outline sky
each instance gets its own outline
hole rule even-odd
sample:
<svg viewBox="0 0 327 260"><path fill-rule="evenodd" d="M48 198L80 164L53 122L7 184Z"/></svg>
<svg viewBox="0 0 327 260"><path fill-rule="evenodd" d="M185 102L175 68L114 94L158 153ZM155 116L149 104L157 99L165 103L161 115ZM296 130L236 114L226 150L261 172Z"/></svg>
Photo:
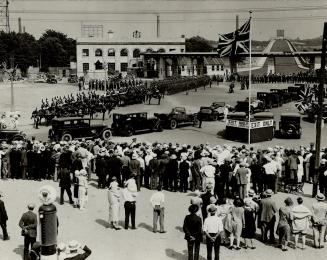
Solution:
<svg viewBox="0 0 327 260"><path fill-rule="evenodd" d="M47 29L52 29L60 31L72 38L81 37L81 25L97 24L104 26L104 37L107 37L106 33L110 30L114 31L114 37L121 38L131 38L133 31L138 30L144 38L156 37L156 24L157 14L160 18L160 36L170 38L179 37L184 34L187 38L198 35L211 40L217 40L219 34L227 33L235 30L236 25L235 20L236 15L239 15L240 25L246 21L252 10L252 40L268 40L276 36L276 29L284 29L286 38L313 38L322 35L323 25L327 20L327 0L321 0L230 0L226 1L218 0L211 1L207 0L89 0L9 0L10 29L18 32L18 17L22 18L22 24L27 32L33 34L37 39Z"/></svg>

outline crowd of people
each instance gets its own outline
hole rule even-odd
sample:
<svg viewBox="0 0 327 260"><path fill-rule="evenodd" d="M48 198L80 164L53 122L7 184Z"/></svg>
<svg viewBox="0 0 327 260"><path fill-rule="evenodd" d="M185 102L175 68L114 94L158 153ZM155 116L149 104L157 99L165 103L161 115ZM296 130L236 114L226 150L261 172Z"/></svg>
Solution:
<svg viewBox="0 0 327 260"><path fill-rule="evenodd" d="M185 238L188 242L189 259L198 259L199 245L205 233L209 260L213 249L218 256L220 244L227 244L230 249L240 250L241 238L245 239L244 248L255 248L256 227L261 228L262 241L266 243L269 235L269 242L275 242L275 222L279 219L277 230L281 249L285 251L290 241L290 233L294 234L295 249L301 234L304 249L306 235L310 224L314 231L314 246L322 249L327 221L327 209L324 201L327 194L327 148L320 151L321 164L319 168L319 192L311 210L303 206L303 199L299 196L296 207L290 197L285 200L285 207L277 209L273 197L278 191L283 190L287 183L295 183L312 182L315 175L315 151L313 145L296 149L278 146L255 150L253 147L203 144L193 146L184 144L138 142L134 137L130 143L116 143L99 139L64 142L40 142L33 138L27 142L15 141L10 145L2 142L0 146L1 170L1 178L38 180L49 179L59 183L60 191L60 204L64 204L64 192L68 194L69 201L74 207L84 211L87 207L88 185L93 173L97 175L98 189L108 189L109 214L108 227L120 230L119 222L120 202L124 202L125 217L124 228L128 228L136 229L136 200L142 187L156 191L150 199L153 209L153 232L157 233L157 223L159 219L161 233L165 233L164 222L165 197L162 190L185 193L192 190L196 196L191 199L190 214L184 221Z"/></svg>

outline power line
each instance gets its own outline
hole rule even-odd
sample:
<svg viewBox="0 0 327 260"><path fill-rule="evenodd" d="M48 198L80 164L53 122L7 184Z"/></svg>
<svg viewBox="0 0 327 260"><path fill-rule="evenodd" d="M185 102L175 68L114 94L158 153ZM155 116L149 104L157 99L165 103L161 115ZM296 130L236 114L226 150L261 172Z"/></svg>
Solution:
<svg viewBox="0 0 327 260"><path fill-rule="evenodd" d="M179 10L118 10L64 10L35 10L31 9L29 10L23 9L21 10L17 9L11 10L11 13L22 14L59 14L63 15L66 14L73 15L71 14L88 15L93 14L97 15L114 14L120 15L123 14L206 14L229 13L240 13L247 12L250 10L255 13L277 12L300 11L321 11L327 9L327 5L321 5L319 6L301 6L283 7L257 8L241 8L219 9L209 9L197 10L193 9L185 10L187 9Z"/></svg>

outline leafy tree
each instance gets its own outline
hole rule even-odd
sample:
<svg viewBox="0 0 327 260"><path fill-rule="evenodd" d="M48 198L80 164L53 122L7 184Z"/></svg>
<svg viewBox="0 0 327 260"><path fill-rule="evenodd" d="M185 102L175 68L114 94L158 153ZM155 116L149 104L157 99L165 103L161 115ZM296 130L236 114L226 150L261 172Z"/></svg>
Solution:
<svg viewBox="0 0 327 260"><path fill-rule="evenodd" d="M52 30L47 30L40 38L38 42L40 46L41 52L41 57L42 61L41 62L42 70L47 71L49 67L62 67L69 66L71 61L76 60L76 41L72 39L67 37L68 36L62 33Z"/></svg>
<svg viewBox="0 0 327 260"><path fill-rule="evenodd" d="M35 38L31 35L27 33L20 33L12 32L8 33L4 32L0 32L0 60L1 62L5 61L9 66L10 62L10 57L14 57L16 63L21 70L24 75L26 73L29 66L35 66L37 63L39 48L38 44Z"/></svg>
<svg viewBox="0 0 327 260"><path fill-rule="evenodd" d="M199 36L197 36L193 37L188 39L187 38L185 43L186 47L186 51L189 52L210 52L213 50L213 46L211 46L210 42L206 39Z"/></svg>

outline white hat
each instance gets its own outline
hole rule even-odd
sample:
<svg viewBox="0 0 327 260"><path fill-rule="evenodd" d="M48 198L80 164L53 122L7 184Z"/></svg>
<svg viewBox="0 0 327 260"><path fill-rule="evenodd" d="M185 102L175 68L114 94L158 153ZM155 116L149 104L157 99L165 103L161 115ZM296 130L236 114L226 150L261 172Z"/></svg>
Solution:
<svg viewBox="0 0 327 260"><path fill-rule="evenodd" d="M78 249L80 246L79 242L75 240L71 240L73 241L70 241L68 245L70 252L78 250Z"/></svg>
<svg viewBox="0 0 327 260"><path fill-rule="evenodd" d="M81 169L83 170L80 170L79 174L80 172L80 175L85 176L87 175L87 173L85 169Z"/></svg>
<svg viewBox="0 0 327 260"><path fill-rule="evenodd" d="M133 159L137 159L138 157L139 156L135 153L133 153L132 158Z"/></svg>
<svg viewBox="0 0 327 260"><path fill-rule="evenodd" d="M57 249L58 249L62 252L66 250L66 244L62 242L57 245Z"/></svg>

